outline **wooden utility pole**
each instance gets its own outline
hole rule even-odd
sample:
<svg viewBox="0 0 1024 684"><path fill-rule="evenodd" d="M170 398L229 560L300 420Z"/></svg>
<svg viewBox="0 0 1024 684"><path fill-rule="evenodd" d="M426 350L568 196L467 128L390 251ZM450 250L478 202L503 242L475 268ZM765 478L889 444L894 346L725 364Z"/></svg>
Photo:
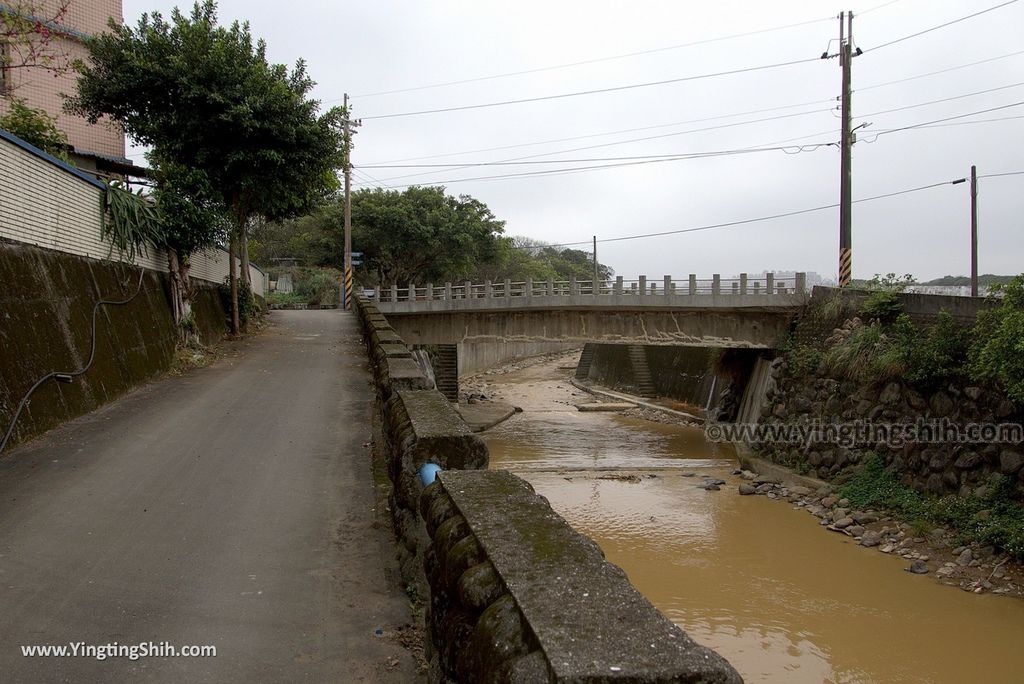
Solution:
<svg viewBox="0 0 1024 684"><path fill-rule="evenodd" d="M349 104L349 99L346 92L343 101L344 116L343 123L343 162L344 184L344 268L342 296L342 305L344 309L352 309L352 256L351 233L351 167L352 127Z"/></svg>
<svg viewBox="0 0 1024 684"><path fill-rule="evenodd" d="M853 20L853 12L839 14L840 32L839 56L842 75L841 114L841 161L839 255L839 287L849 285L852 278L852 149L853 141L851 99L851 73L852 59L854 55L852 46L853 36L852 24ZM846 24L844 33L844 19Z"/></svg>
<svg viewBox="0 0 1024 684"><path fill-rule="evenodd" d="M971 297L977 297L979 293L978 274L978 222L977 199L978 192L977 181L977 170L974 164L971 168L970 184L971 206L971 265L970 269L971 277Z"/></svg>
<svg viewBox="0 0 1024 684"><path fill-rule="evenodd" d="M596 236L593 236L593 286L592 290L594 295L598 295L598 284L599 272L597 254L597 241Z"/></svg>

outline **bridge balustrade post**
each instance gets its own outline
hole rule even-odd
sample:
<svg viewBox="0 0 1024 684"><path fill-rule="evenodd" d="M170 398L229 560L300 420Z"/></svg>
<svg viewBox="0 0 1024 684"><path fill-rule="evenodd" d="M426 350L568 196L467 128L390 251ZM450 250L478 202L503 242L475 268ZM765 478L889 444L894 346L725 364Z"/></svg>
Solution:
<svg viewBox="0 0 1024 684"><path fill-rule="evenodd" d="M446 282L444 288L444 297L445 301L451 301L453 297L452 286L451 282Z"/></svg>
<svg viewBox="0 0 1024 684"><path fill-rule="evenodd" d="M546 282L546 295L549 297L553 297L555 293L554 287L554 283L553 279L549 278Z"/></svg>
<svg viewBox="0 0 1024 684"><path fill-rule="evenodd" d="M720 274L713 274L712 289L712 295L719 295L721 288L721 278Z"/></svg>
<svg viewBox="0 0 1024 684"><path fill-rule="evenodd" d="M426 286L426 301L433 301L434 297L434 287L432 283L428 283Z"/></svg>
<svg viewBox="0 0 1024 684"><path fill-rule="evenodd" d="M623 295L623 276L616 276L613 293L616 295Z"/></svg>
<svg viewBox="0 0 1024 684"><path fill-rule="evenodd" d="M408 286L408 292L407 297L408 301L413 302L417 301L416 290L416 285L410 282Z"/></svg>
<svg viewBox="0 0 1024 684"><path fill-rule="evenodd" d="M689 295L697 295L697 278L695 274L689 274L688 281Z"/></svg>
<svg viewBox="0 0 1024 684"><path fill-rule="evenodd" d="M504 281L504 295L507 301L512 297L511 290L511 280L507 278Z"/></svg>
<svg viewBox="0 0 1024 684"><path fill-rule="evenodd" d="M759 281L754 281L753 286L752 292L756 295L761 293L760 292L761 287Z"/></svg>
<svg viewBox="0 0 1024 684"><path fill-rule="evenodd" d="M748 273L741 273L740 276L739 290L741 291L738 293L743 295L747 294L748 286Z"/></svg>
<svg viewBox="0 0 1024 684"><path fill-rule="evenodd" d="M532 299L533 291L533 281L532 277L527 277L525 280L523 296L528 300Z"/></svg>
<svg viewBox="0 0 1024 684"><path fill-rule="evenodd" d="M638 278L638 293L640 297L646 295L647 291L646 275L639 275Z"/></svg>
<svg viewBox="0 0 1024 684"><path fill-rule="evenodd" d="M492 284L491 280L486 280L484 284L484 292L483 297L486 299L490 299L493 293Z"/></svg>
<svg viewBox="0 0 1024 684"><path fill-rule="evenodd" d="M574 276L571 276L569 283L569 295L572 296L578 294L578 285L576 280Z"/></svg>
<svg viewBox="0 0 1024 684"><path fill-rule="evenodd" d="M667 297L672 294L672 277L669 275L665 275L663 281L664 279L664 295Z"/></svg>
<svg viewBox="0 0 1024 684"><path fill-rule="evenodd" d="M766 281L766 294L770 295L774 294L775 290L774 285L774 273L766 273L765 279Z"/></svg>
<svg viewBox="0 0 1024 684"><path fill-rule="evenodd" d="M806 289L806 273L802 272L795 273L795 284L794 288L795 292L801 294L805 293Z"/></svg>
<svg viewBox="0 0 1024 684"><path fill-rule="evenodd" d="M396 283L392 283L390 290L390 300L393 304L398 302L398 289Z"/></svg>
<svg viewBox="0 0 1024 684"><path fill-rule="evenodd" d="M468 280L464 282L464 298L469 299L473 297L472 286L472 282Z"/></svg>

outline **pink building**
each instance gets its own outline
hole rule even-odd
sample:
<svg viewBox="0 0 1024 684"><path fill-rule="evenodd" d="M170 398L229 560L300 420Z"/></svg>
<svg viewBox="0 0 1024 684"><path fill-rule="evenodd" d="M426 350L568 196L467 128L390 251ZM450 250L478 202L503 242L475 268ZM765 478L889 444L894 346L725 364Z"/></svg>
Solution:
<svg viewBox="0 0 1024 684"><path fill-rule="evenodd" d="M9 105L9 97L23 98L30 107L42 109L57 118L59 127L66 133L73 150L71 157L80 169L103 176L119 176L128 172L131 163L125 156L125 136L120 126L102 121L94 125L81 118L64 113L61 94L74 94L76 76L73 71L59 74L40 68L5 69L2 83L3 95L0 99L0 113L5 112ZM122 0L71 0L66 13L58 24L50 27L55 38L49 50L62 58L85 59L88 54L83 39L107 30L109 18L119 23L123 21ZM53 18L63 3L59 0L36 0L16 2L0 0L0 6L31 10L40 19Z"/></svg>

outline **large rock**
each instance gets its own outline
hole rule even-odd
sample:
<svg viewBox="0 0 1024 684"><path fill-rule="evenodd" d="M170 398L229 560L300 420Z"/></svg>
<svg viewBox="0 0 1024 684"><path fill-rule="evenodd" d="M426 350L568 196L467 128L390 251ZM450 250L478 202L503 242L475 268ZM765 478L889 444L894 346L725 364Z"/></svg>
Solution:
<svg viewBox="0 0 1024 684"><path fill-rule="evenodd" d="M954 467L965 470L974 468L981 464L984 460L984 457L980 454L974 451L965 451L959 455L954 463Z"/></svg>
<svg viewBox="0 0 1024 684"><path fill-rule="evenodd" d="M879 400L884 404L894 404L900 400L901 392L901 387L899 383L895 382L888 383L879 395Z"/></svg>
<svg viewBox="0 0 1024 684"><path fill-rule="evenodd" d="M1024 460L1020 452L1012 449L1005 449L1000 452L1000 470L1004 475L1012 476L1021 470Z"/></svg>
<svg viewBox="0 0 1024 684"><path fill-rule="evenodd" d="M944 391L941 390L933 394L929 402L929 407L933 415L939 417L946 417L951 415L955 409L955 404L952 398Z"/></svg>

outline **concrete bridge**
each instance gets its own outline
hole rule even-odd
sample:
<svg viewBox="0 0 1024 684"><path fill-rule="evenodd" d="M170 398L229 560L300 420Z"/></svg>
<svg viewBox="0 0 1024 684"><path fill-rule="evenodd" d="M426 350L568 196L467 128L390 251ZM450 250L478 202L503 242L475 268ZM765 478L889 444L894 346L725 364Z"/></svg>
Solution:
<svg viewBox="0 0 1024 684"><path fill-rule="evenodd" d="M781 342L795 313L808 300L803 272L791 279L775 280L771 274L755 280L744 275L734 279L699 279L694 275L680 282L667 275L658 282L641 276L635 281L616 280L596 283L592 281L472 283L399 287L393 286L380 292L377 305L408 345L529 344L582 344L586 342L740 348L773 348Z"/></svg>

